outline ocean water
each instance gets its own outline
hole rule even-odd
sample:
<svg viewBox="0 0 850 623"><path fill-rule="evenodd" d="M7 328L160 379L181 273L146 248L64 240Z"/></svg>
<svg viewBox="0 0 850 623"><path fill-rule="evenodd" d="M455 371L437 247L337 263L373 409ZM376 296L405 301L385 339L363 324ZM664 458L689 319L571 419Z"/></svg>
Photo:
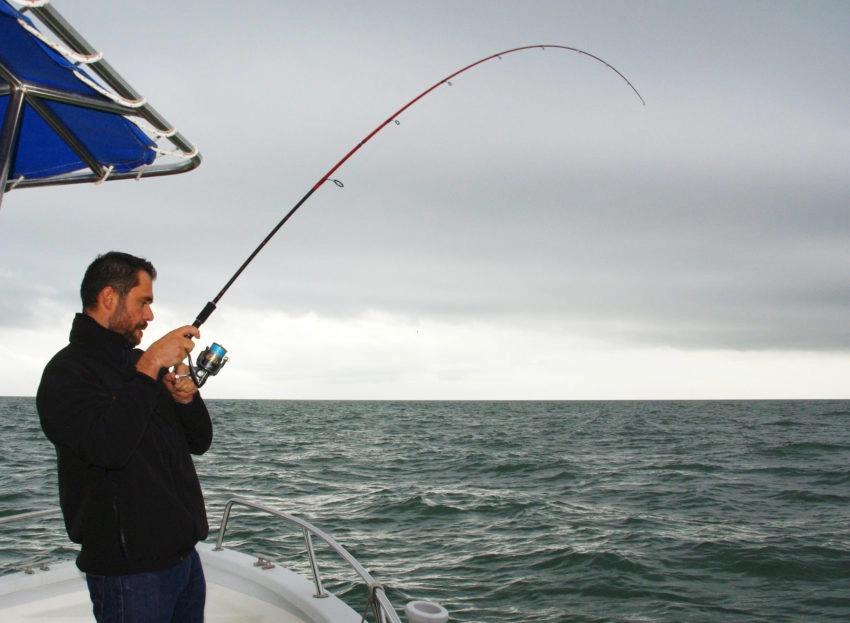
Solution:
<svg viewBox="0 0 850 623"><path fill-rule="evenodd" d="M216 431L213 448L196 462L215 526L225 500L235 494L304 517L334 536L378 579L389 586L389 596L398 607L411 598L433 599L449 609L452 622L597 622L606 621L771 622L850 621L850 401L457 402L208 401ZM32 398L0 398L0 516L57 505L53 450L40 432ZM40 527L0 526L0 573L43 559L74 556L57 519L38 521ZM250 512L235 511L225 541L285 561L301 557L297 547ZM362 593L343 577L332 583L356 609L362 610Z"/></svg>

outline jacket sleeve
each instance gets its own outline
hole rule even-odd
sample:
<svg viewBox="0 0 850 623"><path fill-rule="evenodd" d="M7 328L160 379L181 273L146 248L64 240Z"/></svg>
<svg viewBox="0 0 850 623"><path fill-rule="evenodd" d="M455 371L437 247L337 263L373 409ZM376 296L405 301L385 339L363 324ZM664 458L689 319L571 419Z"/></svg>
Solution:
<svg viewBox="0 0 850 623"><path fill-rule="evenodd" d="M86 367L70 357L57 356L45 368L37 394L36 401L42 427L47 437L57 446L64 446L87 463L106 468L119 469L128 463L149 426L157 401L157 383L139 372L128 372L111 388Z"/></svg>
<svg viewBox="0 0 850 623"><path fill-rule="evenodd" d="M188 405L184 405L175 403L175 413L184 431L190 452L197 455L205 453L209 448L212 442L213 434L211 419L207 408L199 393L196 393L192 402Z"/></svg>

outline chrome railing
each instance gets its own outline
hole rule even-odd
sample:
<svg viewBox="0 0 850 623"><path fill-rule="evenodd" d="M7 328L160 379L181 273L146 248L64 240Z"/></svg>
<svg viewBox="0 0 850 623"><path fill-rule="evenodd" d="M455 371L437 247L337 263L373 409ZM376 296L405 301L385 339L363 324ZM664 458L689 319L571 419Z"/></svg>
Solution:
<svg viewBox="0 0 850 623"><path fill-rule="evenodd" d="M350 566L361 579L368 589L367 602L367 609L371 609L377 623L401 623L398 615L386 594L383 585L376 581L362 565L341 545L332 537L307 521L284 512L237 497L229 500L226 504L215 546L215 550L221 550L233 505L238 505L261 511L285 520L301 528L303 535L316 589L315 598L323 598L329 595L323 588L321 575L313 546L313 536L319 538Z"/></svg>
<svg viewBox="0 0 850 623"><path fill-rule="evenodd" d="M0 517L0 524L10 523L48 516L58 515L61 513L61 509L57 508L52 508L43 510L28 512L10 516Z"/></svg>
<svg viewBox="0 0 850 623"><path fill-rule="evenodd" d="M26 512L8 516L0 517L0 525L13 523L21 521L26 521L46 517L58 516L61 515L61 509L57 507L42 510ZM49 568L46 562L36 562L31 563L27 562L20 570L27 574L34 574L36 567L45 570Z"/></svg>
<svg viewBox="0 0 850 623"><path fill-rule="evenodd" d="M214 550L221 550L233 506L238 505L261 511L285 520L299 527L303 535L316 589L315 598L324 598L330 595L323 587L321 574L313 546L313 536L319 538L350 566L368 588L366 609L371 609L377 623L401 623L399 616L386 594L383 585L376 581L360 562L332 537L307 521L284 512L237 497L231 499L226 503ZM43 510L28 512L0 518L0 524L10 523L57 515L62 512L58 507Z"/></svg>

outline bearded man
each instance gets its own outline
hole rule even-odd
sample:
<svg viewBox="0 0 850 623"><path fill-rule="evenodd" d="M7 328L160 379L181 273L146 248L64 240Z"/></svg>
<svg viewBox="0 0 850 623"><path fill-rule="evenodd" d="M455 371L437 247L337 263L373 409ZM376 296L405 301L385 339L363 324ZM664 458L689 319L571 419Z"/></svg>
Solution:
<svg viewBox="0 0 850 623"><path fill-rule="evenodd" d="M83 311L74 317L68 345L53 357L44 370L36 399L42 430L56 448L60 501L69 538L81 546L76 565L85 573L97 622L149 623L167 621L202 623L206 590L204 574L194 545L209 535L205 504L191 454L203 454L213 441L210 415L192 379L178 373L200 334L196 327L186 326L173 330L143 350L137 348L148 324L152 319L154 267L149 261L125 253L111 252L98 257L86 270L81 286Z"/></svg>

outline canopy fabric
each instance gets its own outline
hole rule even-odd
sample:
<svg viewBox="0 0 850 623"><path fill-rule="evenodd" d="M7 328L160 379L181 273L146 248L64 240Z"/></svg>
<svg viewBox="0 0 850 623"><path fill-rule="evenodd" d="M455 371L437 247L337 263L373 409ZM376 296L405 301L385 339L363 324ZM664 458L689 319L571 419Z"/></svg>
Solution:
<svg viewBox="0 0 850 623"><path fill-rule="evenodd" d="M125 172L153 162L156 156L155 143L135 125L119 114L56 101L51 94L55 92L81 96L108 104L114 103L80 80L73 72L81 70L24 29L18 21L22 19L33 25L31 21L14 9L4 0L0 0L0 119L5 119L16 81L21 84L40 88L25 91L23 111L16 137L10 145L8 180L12 181L22 176L29 179L54 176L91 168L77 152L33 106L33 100L40 99L53 114L54 124L58 121L66 132L90 152L104 169Z"/></svg>

